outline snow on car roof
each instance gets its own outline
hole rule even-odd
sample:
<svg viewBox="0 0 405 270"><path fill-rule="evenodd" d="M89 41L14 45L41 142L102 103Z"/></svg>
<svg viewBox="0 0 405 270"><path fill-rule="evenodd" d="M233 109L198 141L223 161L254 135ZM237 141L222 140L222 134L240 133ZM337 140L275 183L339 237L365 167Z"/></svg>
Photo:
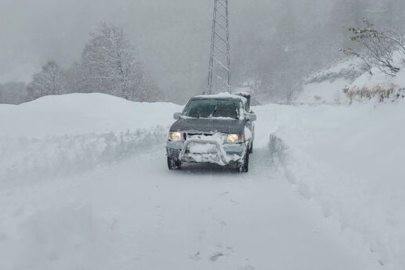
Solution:
<svg viewBox="0 0 405 270"><path fill-rule="evenodd" d="M224 93L215 94L207 95L199 95L192 98L205 99L238 99L244 102L245 102L248 100L244 97L239 95L231 94L226 92Z"/></svg>

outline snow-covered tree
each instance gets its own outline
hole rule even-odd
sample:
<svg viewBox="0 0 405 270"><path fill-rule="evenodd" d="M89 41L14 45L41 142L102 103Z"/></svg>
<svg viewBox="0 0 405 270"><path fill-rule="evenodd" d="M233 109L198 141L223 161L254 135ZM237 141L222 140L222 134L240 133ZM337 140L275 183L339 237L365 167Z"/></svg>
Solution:
<svg viewBox="0 0 405 270"><path fill-rule="evenodd" d="M122 28L104 22L99 24L95 32L91 33L91 37L89 41L86 45L82 54L82 59L80 69L78 82L85 92L99 92L121 97L130 100L146 101L150 99L148 91L152 89L146 78L145 72L138 58L137 52L125 34Z"/></svg>
<svg viewBox="0 0 405 270"><path fill-rule="evenodd" d="M41 71L33 75L32 81L27 87L30 97L34 99L44 96L51 95L58 95L67 93L66 82L66 78L64 70L54 61L50 60L43 66Z"/></svg>
<svg viewBox="0 0 405 270"><path fill-rule="evenodd" d="M66 72L67 82L67 86L71 93L89 93L93 91L89 85L89 81L90 81L87 76L88 72L84 68L82 64L80 63L75 62L71 66Z"/></svg>

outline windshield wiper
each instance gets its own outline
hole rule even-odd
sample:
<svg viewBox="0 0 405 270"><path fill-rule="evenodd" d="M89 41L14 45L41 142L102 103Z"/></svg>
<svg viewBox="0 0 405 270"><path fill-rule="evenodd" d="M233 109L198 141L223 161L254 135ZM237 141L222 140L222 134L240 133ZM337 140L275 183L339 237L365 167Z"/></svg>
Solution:
<svg viewBox="0 0 405 270"><path fill-rule="evenodd" d="M209 115L209 118L212 118L217 111L218 109L218 107L216 106L212 113Z"/></svg>

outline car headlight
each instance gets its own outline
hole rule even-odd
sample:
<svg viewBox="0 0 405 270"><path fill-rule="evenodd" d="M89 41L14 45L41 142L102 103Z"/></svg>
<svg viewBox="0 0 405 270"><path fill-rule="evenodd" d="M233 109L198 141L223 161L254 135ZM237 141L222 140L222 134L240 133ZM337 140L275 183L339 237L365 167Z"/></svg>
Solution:
<svg viewBox="0 0 405 270"><path fill-rule="evenodd" d="M227 143L232 144L240 143L243 142L243 135L241 134L228 134L227 139Z"/></svg>
<svg viewBox="0 0 405 270"><path fill-rule="evenodd" d="M172 141L181 141L182 139L181 133L179 132L170 132L169 135L169 140Z"/></svg>

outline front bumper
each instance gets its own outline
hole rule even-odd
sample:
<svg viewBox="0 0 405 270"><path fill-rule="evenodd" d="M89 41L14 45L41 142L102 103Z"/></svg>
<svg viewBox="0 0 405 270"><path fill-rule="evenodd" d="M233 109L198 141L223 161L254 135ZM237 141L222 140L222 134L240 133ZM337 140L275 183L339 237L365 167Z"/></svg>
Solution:
<svg viewBox="0 0 405 270"><path fill-rule="evenodd" d="M223 144L215 140L203 139L197 138L199 139L189 139L185 141L176 142L168 141L167 144L167 156L173 158L181 160L182 162L191 163L214 163L223 166L243 161L246 151L246 147L245 143L237 144Z"/></svg>

